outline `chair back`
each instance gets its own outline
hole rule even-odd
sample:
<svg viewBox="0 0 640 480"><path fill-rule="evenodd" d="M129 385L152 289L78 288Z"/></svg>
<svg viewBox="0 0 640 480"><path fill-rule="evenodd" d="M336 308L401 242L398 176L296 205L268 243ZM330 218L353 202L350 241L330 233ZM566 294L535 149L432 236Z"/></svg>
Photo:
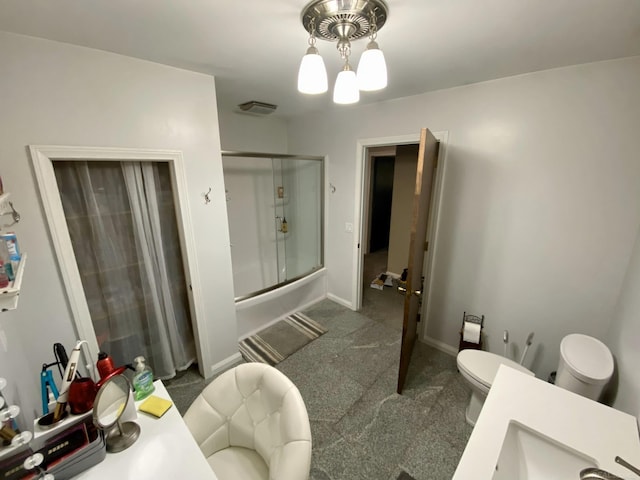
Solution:
<svg viewBox="0 0 640 480"><path fill-rule="evenodd" d="M206 458L229 446L255 449L269 468L270 478L292 480L307 478L310 470L311 450L311 435L306 407L298 389L285 375L273 367L260 363L246 363L238 366L222 374L204 389L185 414L184 419ZM303 475L297 472L306 471Z"/></svg>

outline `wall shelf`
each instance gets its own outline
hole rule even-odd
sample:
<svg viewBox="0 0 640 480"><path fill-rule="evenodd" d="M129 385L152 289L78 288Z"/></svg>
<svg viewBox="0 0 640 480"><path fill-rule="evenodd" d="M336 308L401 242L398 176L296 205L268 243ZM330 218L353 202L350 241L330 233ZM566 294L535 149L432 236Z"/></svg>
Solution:
<svg viewBox="0 0 640 480"><path fill-rule="evenodd" d="M27 253L22 253L21 260L18 266L14 281L9 283L10 286L0 289L0 311L3 312L17 308L22 280L24 270L27 257Z"/></svg>

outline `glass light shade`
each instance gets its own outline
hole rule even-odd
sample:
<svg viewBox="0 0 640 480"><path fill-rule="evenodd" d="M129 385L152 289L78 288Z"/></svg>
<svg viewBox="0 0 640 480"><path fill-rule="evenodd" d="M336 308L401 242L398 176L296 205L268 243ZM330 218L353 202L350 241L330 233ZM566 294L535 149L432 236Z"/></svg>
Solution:
<svg viewBox="0 0 640 480"><path fill-rule="evenodd" d="M343 70L338 74L334 88L333 97L333 101L338 104L347 104L358 103L360 96L357 81L356 73L346 65L344 70Z"/></svg>
<svg viewBox="0 0 640 480"><path fill-rule="evenodd" d="M373 41L368 44L366 49L359 60L357 72L358 86L361 91L373 91L382 89L387 86L387 71L386 64L383 53L379 48L377 43Z"/></svg>
<svg viewBox="0 0 640 480"><path fill-rule="evenodd" d="M327 74L323 59L319 54L317 48L310 46L301 62L298 75L298 91L307 94L319 94L328 91L328 83Z"/></svg>

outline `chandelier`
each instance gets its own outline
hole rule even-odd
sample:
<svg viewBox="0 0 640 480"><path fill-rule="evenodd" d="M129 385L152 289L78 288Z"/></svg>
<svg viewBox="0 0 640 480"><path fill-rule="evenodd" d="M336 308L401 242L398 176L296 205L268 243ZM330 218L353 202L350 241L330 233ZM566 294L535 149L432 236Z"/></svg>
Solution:
<svg viewBox="0 0 640 480"><path fill-rule="evenodd" d="M333 102L340 104L349 104L359 102L360 91L373 91L385 88L387 84L387 71L384 56L376 41L377 32L385 23L388 16L388 8L382 0L315 0L304 8L301 17L303 26L309 34L309 47L301 62L298 77L298 91L307 94L321 94L328 90L327 72L322 58L316 46L316 40L337 41L337 49L344 63L336 79L333 92ZM358 63L357 72L353 70L349 62L351 51L351 41L359 39L367 36L370 40Z"/></svg>

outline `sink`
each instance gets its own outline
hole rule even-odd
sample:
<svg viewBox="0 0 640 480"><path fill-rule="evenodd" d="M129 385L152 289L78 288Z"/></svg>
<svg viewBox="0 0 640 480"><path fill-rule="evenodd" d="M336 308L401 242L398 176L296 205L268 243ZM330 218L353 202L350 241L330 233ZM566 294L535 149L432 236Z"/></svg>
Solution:
<svg viewBox="0 0 640 480"><path fill-rule="evenodd" d="M597 462L592 458L524 425L512 420L509 424L501 449L492 480L556 480L578 479L581 470L588 467L598 467Z"/></svg>

